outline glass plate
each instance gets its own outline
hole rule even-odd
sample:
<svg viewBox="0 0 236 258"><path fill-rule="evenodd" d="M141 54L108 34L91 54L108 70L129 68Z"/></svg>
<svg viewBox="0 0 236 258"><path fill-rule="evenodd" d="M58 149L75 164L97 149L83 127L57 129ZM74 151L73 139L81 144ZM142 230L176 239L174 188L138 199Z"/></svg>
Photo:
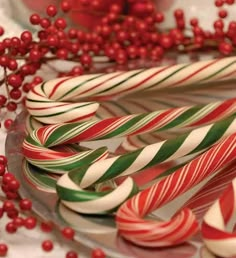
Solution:
<svg viewBox="0 0 236 258"><path fill-rule="evenodd" d="M198 241L199 237L195 237L194 241L175 247L169 248L141 248L126 241L119 236L115 227L114 218L112 215L101 216L81 215L74 212L68 209L62 204L59 202L56 194L52 192L46 192L36 188L25 179L24 172L26 168L31 172L38 172L38 169L26 162L21 152L22 142L25 136L24 127L26 112L21 112L17 117L12 128L7 135L6 144L6 154L9 161L9 170L19 179L21 184L20 193L21 196L27 198L31 198L34 204L33 209L42 219L53 222L57 227L61 228L68 224L76 230L76 235L75 240L90 248L101 247L109 257L150 257L161 258L166 257L185 258L202 257L199 253L202 253L201 243ZM172 203L172 209L177 209L176 204Z"/></svg>

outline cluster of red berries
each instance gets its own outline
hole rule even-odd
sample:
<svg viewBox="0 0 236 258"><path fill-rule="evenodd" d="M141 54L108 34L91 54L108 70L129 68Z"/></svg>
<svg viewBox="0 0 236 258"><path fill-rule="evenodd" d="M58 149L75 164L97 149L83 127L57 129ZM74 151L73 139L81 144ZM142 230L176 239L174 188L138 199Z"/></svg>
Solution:
<svg viewBox="0 0 236 258"><path fill-rule="evenodd" d="M4 155L0 155L0 177L1 187L4 193L5 193L6 199L2 201L2 205L0 208L0 219L5 215L7 216L9 220L5 226L5 229L8 234L12 234L17 232L17 230L23 227L28 230L32 230L39 226L42 232L47 233L51 232L53 229L53 224L42 221L40 222L36 217L32 215L32 201L26 198L21 200L18 193L20 186L19 182L14 175L7 170L7 159ZM61 230L61 234L65 240L74 240L75 231L69 227L65 227ZM41 244L42 249L46 252L52 251L54 246L53 241L49 239L45 239ZM91 258L105 258L106 256L102 249L96 248L91 251ZM0 243L0 257L6 256L8 251L8 247L6 243ZM65 254L65 258L77 258L79 257L76 251L70 250Z"/></svg>
<svg viewBox="0 0 236 258"><path fill-rule="evenodd" d="M32 204L31 200L27 199L19 199L17 193L20 186L14 175L6 171L7 164L7 160L5 156L0 155L0 163L2 180L2 189L6 195L6 200L3 201L2 207L0 207L0 217L1 219L5 213L10 220L6 225L5 229L10 235L17 232L18 228L23 227L29 230L36 228L38 222L36 217L29 215L32 208ZM75 233L73 229L69 227L64 227L61 231L62 236L66 239L73 240ZM53 242L50 240L44 240L41 244L43 250L47 252L52 251L53 247ZM92 250L91 257L94 258L100 258L105 257L104 252L99 248ZM45 222L41 222L40 227L43 232L51 232L53 228L51 224ZM0 256L6 256L8 250L8 246L4 243L0 243ZM74 251L67 251L65 258L77 258L78 254ZM16 201L18 201L19 210L16 206ZM24 214L24 217L20 216L20 212Z"/></svg>
<svg viewBox="0 0 236 258"><path fill-rule="evenodd" d="M140 59L158 61L169 51L183 51L188 52L210 50L217 50L224 55L232 54L236 43L236 22L232 20L226 28L224 21L228 14L224 6L234 4L235 0L216 0L215 5L218 9L218 18L214 23L214 31L210 32L203 29L197 18L192 18L187 25L183 9L174 10L175 23L172 29L163 31L159 25L165 21L164 13L156 10L152 0L126 0L126 9L122 3L111 4L108 13L96 12L103 0L79 0L82 6L89 6L94 8L94 15L102 17L99 23L90 31L75 27L69 26L66 17L66 13L70 12L72 7L70 0L62 0L59 7L52 5L47 6L45 15L34 14L30 15L30 21L37 31L35 36L29 31L23 31L19 37L5 38L0 42L0 66L4 69L5 77L0 83L6 86L6 94L0 94L0 108L5 108L10 112L15 112L19 104L24 104L24 96L29 90L44 79L36 74L44 66L52 66L51 60L66 60L75 62L75 66L66 72L57 72L57 76L73 76L94 71L95 61L94 57L99 56L107 57L105 60L124 66L128 61ZM12 119L7 119L3 126L7 129L12 125ZM0 35L4 35L4 29L0 26Z"/></svg>

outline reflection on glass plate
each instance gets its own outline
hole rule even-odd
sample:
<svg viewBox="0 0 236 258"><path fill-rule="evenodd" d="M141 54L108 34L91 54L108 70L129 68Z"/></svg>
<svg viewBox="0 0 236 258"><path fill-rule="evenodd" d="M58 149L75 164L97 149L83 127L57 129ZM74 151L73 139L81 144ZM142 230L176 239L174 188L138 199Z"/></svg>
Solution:
<svg viewBox="0 0 236 258"><path fill-rule="evenodd" d="M53 222L56 226L61 227L68 225L72 227L76 230L76 240L91 248L99 246L104 249L107 255L111 257L135 257L144 258L148 257L163 258L168 257L183 258L200 257L199 248L200 244L197 241L171 248L156 248L148 249L135 246L119 237L116 230L113 215L84 216L70 210L60 203L55 192L54 187L56 181L56 177L44 177L39 169L27 163L21 152L21 148L22 142L25 136L24 129L24 120L27 113L23 112L17 118L11 131L8 133L6 143L6 152L9 162L9 168L21 182L20 194L24 197L28 197L32 199L34 203L34 211L43 219ZM39 187L35 187L34 181L35 181L40 180Z"/></svg>

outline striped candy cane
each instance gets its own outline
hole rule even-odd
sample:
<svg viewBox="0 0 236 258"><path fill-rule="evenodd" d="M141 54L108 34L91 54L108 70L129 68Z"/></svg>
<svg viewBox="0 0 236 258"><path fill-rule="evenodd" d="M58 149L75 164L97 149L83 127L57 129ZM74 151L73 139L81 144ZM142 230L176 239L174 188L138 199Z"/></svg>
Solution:
<svg viewBox="0 0 236 258"><path fill-rule="evenodd" d="M232 257L236 255L236 233L231 233L226 231L226 227L229 222L234 216L235 219L236 211L236 177L230 184L219 199L213 204L204 217L201 230L202 232L203 240L208 249L215 254L222 257Z"/></svg>
<svg viewBox="0 0 236 258"><path fill-rule="evenodd" d="M215 202L230 183L235 177L236 175L236 162L234 162L225 167L221 170L212 178L195 194L181 207L183 208L187 208L191 209L194 213L198 220L202 220L203 216L214 202Z"/></svg>
<svg viewBox="0 0 236 258"><path fill-rule="evenodd" d="M234 114L235 104L234 100L227 101L211 104L203 107L183 108L172 109L161 112L155 112L118 118L110 118L100 121L93 121L81 123L57 124L44 127L38 129L29 135L23 143L23 154L29 162L41 168L58 173L68 171L85 161L89 163L89 157L93 157L94 161L105 157L105 150L101 149L99 154L95 151L90 152L90 156L72 154L56 152L48 148L56 145L74 143L87 140L104 139L114 137L118 137L135 134L140 134L155 130L164 130L172 128L190 126L195 126L219 119L230 114ZM121 164L125 158L127 165L134 159L141 169L149 163L152 164L151 159L155 157L160 157L156 163L167 161L176 151L176 155L171 158L173 159L195 152L200 151L217 141L231 132L235 122L233 118L230 118L226 121L220 122L193 131L189 134L186 134L170 140L151 145L132 153L127 156L113 158L112 162L110 158L110 165L114 162ZM145 161L143 165L138 156L144 156L147 152L151 153L149 162ZM205 144L209 138L205 139L206 134L213 134L207 145ZM196 134L202 135L195 140ZM160 158L164 156L161 152L166 153L164 158ZM172 150L169 149L171 143L172 145ZM196 148L200 145L200 149ZM62 160L58 161L59 157Z"/></svg>
<svg viewBox="0 0 236 258"><path fill-rule="evenodd" d="M190 238L197 230L197 223L193 214L187 209L182 210L179 214L173 217L170 221L164 222L159 222L149 219L142 219L147 215L185 192L218 170L231 162L235 159L236 151L236 134L233 134L192 161L169 176L159 181L149 188L142 191L123 204L119 209L116 216L116 221L119 232L124 238L138 245L150 247L161 246L169 246L178 244L183 242ZM214 220L211 216L210 221Z"/></svg>
<svg viewBox="0 0 236 258"><path fill-rule="evenodd" d="M57 191L60 198L64 204L75 211L80 212L86 211L87 213L86 207L80 196L83 189L102 182L122 176L126 176L144 169L146 169L162 162L175 159L191 153L198 153L203 150L205 150L220 140L222 135L219 138L219 132L227 132L223 138L226 138L226 135L231 135L235 130L235 124L232 128L231 126L226 126L226 123L221 121L222 125L227 127L223 130L219 130L219 127L210 126L205 128L205 131L201 128L195 130L186 136L182 136L175 139L160 143L150 145L140 150L122 155L102 160L92 164L85 165L77 170L76 169L62 176L57 183ZM72 189L74 193L74 199L67 199L71 194ZM92 205L87 205L90 210ZM198 137L202 137L200 142ZM213 141L212 137L216 137ZM196 144L192 144L194 140ZM232 120L236 123L236 120ZM116 200L119 200L118 196Z"/></svg>
<svg viewBox="0 0 236 258"><path fill-rule="evenodd" d="M204 61L188 64L182 64L146 69L135 70L126 72L118 72L107 74L84 75L77 77L60 78L45 82L34 87L27 95L26 106L29 112L33 115L35 119L47 124L53 124L63 122L72 122L88 120L93 117L98 108L98 103L92 102L85 102L75 103L76 101L93 96L101 97L113 95L122 95L144 90L154 90L164 88L173 88L181 86L199 83L204 83L212 81L226 80L235 77L236 61L236 57L229 57L227 58L219 59L208 61Z"/></svg>

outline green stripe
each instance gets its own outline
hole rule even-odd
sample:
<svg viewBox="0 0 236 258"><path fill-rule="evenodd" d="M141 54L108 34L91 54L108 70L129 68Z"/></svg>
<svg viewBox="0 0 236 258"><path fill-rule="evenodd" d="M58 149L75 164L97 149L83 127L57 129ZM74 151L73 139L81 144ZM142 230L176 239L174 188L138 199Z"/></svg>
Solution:
<svg viewBox="0 0 236 258"><path fill-rule="evenodd" d="M224 134L232 123L235 118L235 116L233 116L215 123L213 125L204 138L198 146L188 154L196 153L209 147L216 143L217 141L221 139Z"/></svg>
<svg viewBox="0 0 236 258"><path fill-rule="evenodd" d="M188 136L188 134L184 134L174 139L168 140L164 142L164 143L156 154L150 162L143 168L141 169L145 169L153 166L162 162L166 160L174 154L182 145Z"/></svg>
<svg viewBox="0 0 236 258"><path fill-rule="evenodd" d="M183 123L183 121L185 121L192 117L195 114L203 107L201 106L195 106L197 107L193 107L189 109L180 115L175 119L163 127L162 127L157 131L162 131L177 127L179 125Z"/></svg>
<svg viewBox="0 0 236 258"><path fill-rule="evenodd" d="M74 110L82 108L80 107L85 107L90 105L94 105L94 102L89 102L89 103L75 107L68 109L67 109L64 111L59 112L51 114L45 115L47 114L43 115L34 115L34 117L52 117L58 115L64 114L68 112ZM49 108L50 110L50 107Z"/></svg>
<svg viewBox="0 0 236 258"><path fill-rule="evenodd" d="M70 90L65 92L65 94L61 96L58 100L59 101L71 93L76 90L80 87L84 85L88 82L92 81L93 80L101 77L105 75L103 74L96 75L98 74L95 75L95 76L87 80L86 80L83 82L77 85L73 88Z"/></svg>
<svg viewBox="0 0 236 258"><path fill-rule="evenodd" d="M185 65L176 70L167 76L165 77L161 80L153 84L147 88L144 89L149 89L153 87L158 85L159 84L160 84L168 79L174 75L181 71L187 67L191 65L192 64L189 64Z"/></svg>
<svg viewBox="0 0 236 258"><path fill-rule="evenodd" d="M39 168L34 166L27 162L27 176L33 178L30 180L37 180L37 183L35 182L37 185L46 188L46 187L48 188L55 189L56 187L56 185L57 179L51 177L43 170ZM38 183L39 182L41 183Z"/></svg>
<svg viewBox="0 0 236 258"><path fill-rule="evenodd" d="M123 80L119 82L108 88L103 90L104 91L100 91L100 93L103 93L111 90L122 84L126 82L130 79L131 79L136 76L146 71L146 69L141 69L143 70L138 70L140 71L136 72Z"/></svg>
<svg viewBox="0 0 236 258"><path fill-rule="evenodd" d="M106 139L114 137L118 135L121 136L125 133L126 135L126 131L136 124L137 123L141 121L139 120L143 120L142 119L147 117L147 114L142 114L137 116L136 116L127 121L126 123L120 126L116 129L114 130L102 137L99 137L99 139Z"/></svg>
<svg viewBox="0 0 236 258"><path fill-rule="evenodd" d="M110 191L98 192L82 191L70 189L63 187L57 184L56 186L56 190L60 198L65 201L76 202L82 202L91 201L104 196L108 194Z"/></svg>
<svg viewBox="0 0 236 258"><path fill-rule="evenodd" d="M212 74L201 80L202 81L208 80L209 79L220 73L225 70L233 64L236 62L234 61L232 61L232 62L228 64L224 67Z"/></svg>

